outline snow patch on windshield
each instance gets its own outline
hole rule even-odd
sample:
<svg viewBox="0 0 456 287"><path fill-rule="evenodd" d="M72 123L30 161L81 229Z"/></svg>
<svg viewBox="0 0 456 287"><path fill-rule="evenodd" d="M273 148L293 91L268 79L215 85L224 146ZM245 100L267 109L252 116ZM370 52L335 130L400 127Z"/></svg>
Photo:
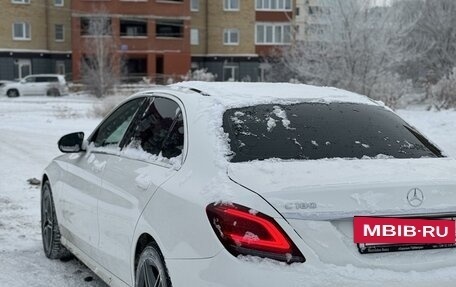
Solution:
<svg viewBox="0 0 456 287"><path fill-rule="evenodd" d="M278 106L274 106L274 108L273 113L278 117L282 119L282 125L287 129L293 129L289 127L291 123L288 119L286 112L282 108Z"/></svg>
<svg viewBox="0 0 456 287"><path fill-rule="evenodd" d="M365 148L368 149L366 148L370 148L370 145L363 143L359 141L355 141L356 144L360 145Z"/></svg>
<svg viewBox="0 0 456 287"><path fill-rule="evenodd" d="M231 116L231 120L235 123L233 124L240 125L244 123L244 121L239 119L238 116L233 116L232 118ZM235 114L238 113L237 111Z"/></svg>
<svg viewBox="0 0 456 287"><path fill-rule="evenodd" d="M274 128L276 127L276 120L271 117L268 117L267 126L268 133L269 131L270 133L273 129Z"/></svg>

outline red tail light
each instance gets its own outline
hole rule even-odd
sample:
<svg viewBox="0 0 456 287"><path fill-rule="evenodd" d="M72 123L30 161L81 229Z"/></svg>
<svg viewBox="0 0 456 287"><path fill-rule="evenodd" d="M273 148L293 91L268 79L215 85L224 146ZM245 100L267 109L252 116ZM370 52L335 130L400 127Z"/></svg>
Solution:
<svg viewBox="0 0 456 287"><path fill-rule="evenodd" d="M305 262L305 258L288 236L273 218L261 213L252 212L247 208L239 205L211 204L205 209L212 227L219 239L228 251L235 256L242 255L250 255L273 259L289 263L300 262Z"/></svg>

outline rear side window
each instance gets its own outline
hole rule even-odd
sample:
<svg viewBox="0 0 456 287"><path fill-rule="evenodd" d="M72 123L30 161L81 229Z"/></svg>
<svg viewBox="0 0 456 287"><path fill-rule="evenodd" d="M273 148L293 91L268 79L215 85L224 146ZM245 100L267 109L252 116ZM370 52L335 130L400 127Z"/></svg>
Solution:
<svg viewBox="0 0 456 287"><path fill-rule="evenodd" d="M36 77L36 82L40 83L57 82L58 82L58 78L57 77L49 76L39 76L41 77Z"/></svg>
<svg viewBox="0 0 456 287"><path fill-rule="evenodd" d="M95 147L106 146L118 146L141 104L144 100L144 98L137 98L125 103L110 115L102 124L91 139Z"/></svg>
<svg viewBox="0 0 456 287"><path fill-rule="evenodd" d="M442 157L441 151L433 145L421 134L395 114L380 107L372 105L341 103L322 104L316 103L304 103L291 105L261 105L227 110L224 115L223 127L229 137L232 154L231 162L240 162L275 158L287 160L303 160L333 158L357 158L382 156L397 158Z"/></svg>
<svg viewBox="0 0 456 287"><path fill-rule="evenodd" d="M162 155L163 157L170 158L180 155L182 152L184 141L184 130L182 113L178 104L172 100L165 98L155 97L141 117L136 122L129 141L128 146L134 148L140 148L146 152L153 155Z"/></svg>

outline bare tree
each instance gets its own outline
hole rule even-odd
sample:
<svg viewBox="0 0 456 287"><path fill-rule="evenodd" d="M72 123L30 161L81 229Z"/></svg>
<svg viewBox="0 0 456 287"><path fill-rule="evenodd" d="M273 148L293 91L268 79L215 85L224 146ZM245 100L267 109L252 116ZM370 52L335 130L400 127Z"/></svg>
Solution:
<svg viewBox="0 0 456 287"><path fill-rule="evenodd" d="M432 106L439 110L442 109L456 108L456 69L455 67L448 77L444 77L435 85L431 86L431 93L433 100L433 104Z"/></svg>
<svg viewBox="0 0 456 287"><path fill-rule="evenodd" d="M85 37L84 47L85 53L82 65L82 81L93 94L98 97L103 97L112 89L115 84L119 82L121 69L121 60L117 50L117 46L112 34L111 19L108 13L104 12L100 12L90 17L89 17L82 28L87 37Z"/></svg>
<svg viewBox="0 0 456 287"><path fill-rule="evenodd" d="M402 85L402 79L393 71L399 57L395 38L397 34L397 13L387 5L381 6L375 5L379 1L371 0L321 0L322 10L317 14L318 22L309 22L306 29L306 40L283 50L283 63L286 68L294 72L296 78L302 82L326 86L333 86L364 94L373 98L385 101L387 104L394 105L400 97L407 93L410 85Z"/></svg>
<svg viewBox="0 0 456 287"><path fill-rule="evenodd" d="M397 1L394 5L396 9L402 11L400 19L401 21L400 42L404 58L401 64L402 72L415 80L424 84L434 84L442 78L449 78L456 64L456 1L452 0L405 0Z"/></svg>

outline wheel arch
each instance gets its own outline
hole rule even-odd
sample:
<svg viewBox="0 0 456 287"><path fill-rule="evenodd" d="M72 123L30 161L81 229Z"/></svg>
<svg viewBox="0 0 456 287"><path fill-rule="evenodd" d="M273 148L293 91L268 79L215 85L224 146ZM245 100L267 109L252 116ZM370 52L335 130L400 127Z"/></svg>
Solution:
<svg viewBox="0 0 456 287"><path fill-rule="evenodd" d="M136 270L139 258L142 252L148 245L153 244L158 245L155 239L148 233L142 233L136 241L135 248L134 259L133 266L134 270Z"/></svg>
<svg viewBox="0 0 456 287"><path fill-rule="evenodd" d="M139 260L142 253L147 246L153 245L162 256L164 260L164 256L162 250L159 245L158 241L148 232L144 232L137 238L134 250L134 258L132 264L132 274L133 284L135 284L136 276L136 270L138 266ZM165 266L167 265L165 259Z"/></svg>
<svg viewBox="0 0 456 287"><path fill-rule="evenodd" d="M21 94L18 88L16 87L10 87L6 89L6 93L7 97L9 93L11 91L16 91L18 96L22 95Z"/></svg>

